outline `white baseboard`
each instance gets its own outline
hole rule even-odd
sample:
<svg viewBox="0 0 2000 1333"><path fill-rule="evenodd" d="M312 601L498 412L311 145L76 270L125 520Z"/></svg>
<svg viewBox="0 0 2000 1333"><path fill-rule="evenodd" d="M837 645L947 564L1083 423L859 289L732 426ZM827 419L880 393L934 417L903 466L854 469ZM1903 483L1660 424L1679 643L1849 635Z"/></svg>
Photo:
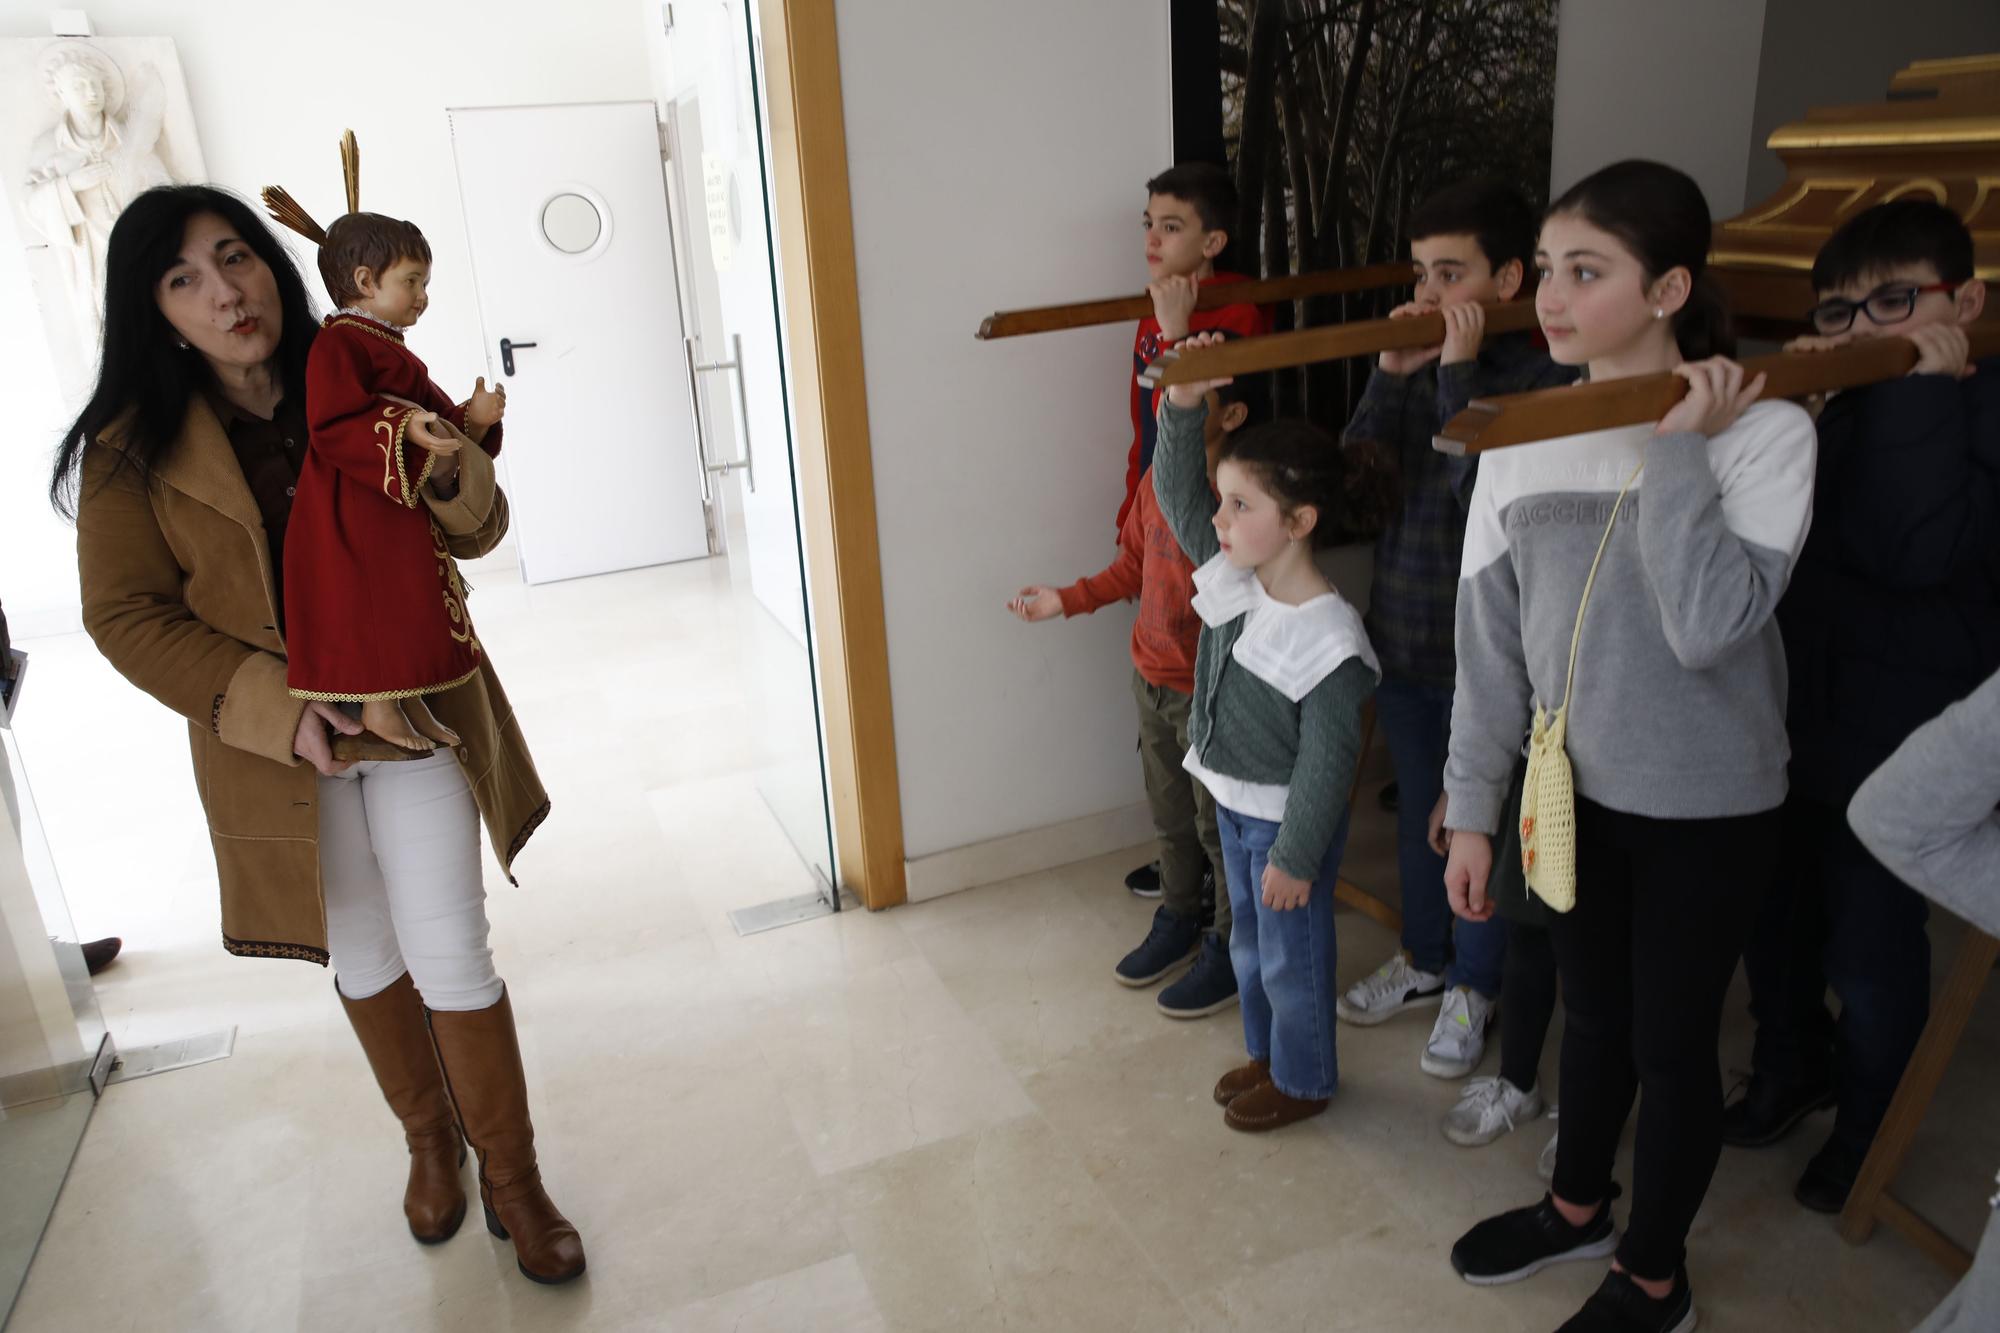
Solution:
<svg viewBox="0 0 2000 1333"><path fill-rule="evenodd" d="M1154 833L1149 808L1141 803L906 861L907 900L917 902L1073 863L1150 841Z"/></svg>

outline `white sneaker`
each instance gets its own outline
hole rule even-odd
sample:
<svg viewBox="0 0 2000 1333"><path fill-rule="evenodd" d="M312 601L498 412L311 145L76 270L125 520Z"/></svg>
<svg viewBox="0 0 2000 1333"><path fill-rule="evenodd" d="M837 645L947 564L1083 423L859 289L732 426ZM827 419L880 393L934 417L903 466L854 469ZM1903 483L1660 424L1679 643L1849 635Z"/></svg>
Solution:
<svg viewBox="0 0 2000 1333"><path fill-rule="evenodd" d="M1404 954L1400 952L1367 977L1353 985L1335 1004L1339 1019L1361 1026L1376 1025L1407 1009L1437 1002L1445 990L1442 976L1414 969Z"/></svg>
<svg viewBox="0 0 2000 1333"><path fill-rule="evenodd" d="M1556 1167L1559 1136L1559 1131L1552 1136L1538 1159L1537 1172L1540 1179L1546 1183L1552 1182ZM1549 1113L1551 1119L1557 1118L1557 1110L1552 1107Z"/></svg>
<svg viewBox="0 0 2000 1333"><path fill-rule="evenodd" d="M1443 1133L1453 1143L1470 1147L1483 1146L1541 1114L1544 1104L1537 1090L1521 1091L1503 1077L1474 1079L1466 1085L1456 1106L1443 1119Z"/></svg>
<svg viewBox="0 0 2000 1333"><path fill-rule="evenodd" d="M1497 1004L1467 986L1455 986L1445 993L1440 1012L1420 1062L1423 1071L1440 1078L1455 1079L1464 1077L1475 1069L1483 1058L1487 1031Z"/></svg>

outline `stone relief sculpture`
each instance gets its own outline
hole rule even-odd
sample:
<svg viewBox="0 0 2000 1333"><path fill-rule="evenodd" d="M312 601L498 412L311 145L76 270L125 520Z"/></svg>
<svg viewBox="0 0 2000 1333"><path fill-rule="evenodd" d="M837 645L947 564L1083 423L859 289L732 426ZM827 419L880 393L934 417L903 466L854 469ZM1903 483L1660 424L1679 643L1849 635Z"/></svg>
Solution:
<svg viewBox="0 0 2000 1333"><path fill-rule="evenodd" d="M171 38L46 38L0 42L0 174L0 181L15 204L15 230L25 250L58 376L69 382L96 360L106 251L111 228L130 199L159 184L206 179L181 70Z"/></svg>
<svg viewBox="0 0 2000 1333"><path fill-rule="evenodd" d="M58 259L67 282L72 316L79 331L94 341L98 331L104 258L111 227L127 202L152 186L167 183L173 178L154 150L162 127L165 94L156 71L143 65L130 87L115 61L88 43L77 41L52 44L37 62L37 72L56 115L53 123L32 145L26 182L26 210L38 233Z"/></svg>

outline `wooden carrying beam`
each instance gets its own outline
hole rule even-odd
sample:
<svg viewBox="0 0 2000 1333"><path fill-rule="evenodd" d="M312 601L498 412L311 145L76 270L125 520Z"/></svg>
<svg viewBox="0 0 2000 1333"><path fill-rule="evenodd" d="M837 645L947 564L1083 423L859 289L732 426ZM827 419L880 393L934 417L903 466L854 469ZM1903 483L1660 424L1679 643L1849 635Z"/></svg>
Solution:
<svg viewBox="0 0 2000 1333"><path fill-rule="evenodd" d="M1686 382L1672 373L1661 373L1472 401L1433 441L1439 451L1456 456L1472 455L1497 448L1657 421L1686 394ZM1917 362L1916 345L1903 338L1869 339L1828 351L1768 354L1744 359L1745 383L1762 373L1768 376L1762 398L1795 398L1896 378L1908 373ZM1972 358L2000 355L2000 322L1969 329Z"/></svg>
<svg viewBox="0 0 2000 1333"><path fill-rule="evenodd" d="M1370 291L1412 283L1416 274L1410 262L1389 263L1203 286L1196 295L1196 310L1208 310L1241 303L1273 304L1320 296ZM994 313L983 321L975 337L986 340L1114 323L1133 322L1155 313L1150 295L1140 295Z"/></svg>
<svg viewBox="0 0 2000 1333"><path fill-rule="evenodd" d="M1180 383L1220 379L1350 357L1371 356L1386 351L1440 345L1446 329L1442 315L1431 314L1398 318L1386 318L1327 325L1255 338L1234 339L1224 344L1185 350L1169 349L1139 376L1139 383L1149 388ZM1485 304L1487 335L1525 331L1539 326L1532 301L1524 300Z"/></svg>

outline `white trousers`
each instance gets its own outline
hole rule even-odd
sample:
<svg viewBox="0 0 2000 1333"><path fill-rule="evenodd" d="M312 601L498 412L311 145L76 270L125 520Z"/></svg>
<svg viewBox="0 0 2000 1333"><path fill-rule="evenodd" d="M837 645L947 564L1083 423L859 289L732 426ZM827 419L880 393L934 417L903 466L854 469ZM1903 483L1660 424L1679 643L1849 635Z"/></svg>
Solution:
<svg viewBox="0 0 2000 1333"><path fill-rule="evenodd" d="M358 763L337 777L319 776L319 850L329 949L339 991L349 999L362 1000L383 991L407 971L428 1009L471 1012L498 1002L504 988L492 965L479 846L479 814L467 781L451 751L441 751L423 760Z"/></svg>

